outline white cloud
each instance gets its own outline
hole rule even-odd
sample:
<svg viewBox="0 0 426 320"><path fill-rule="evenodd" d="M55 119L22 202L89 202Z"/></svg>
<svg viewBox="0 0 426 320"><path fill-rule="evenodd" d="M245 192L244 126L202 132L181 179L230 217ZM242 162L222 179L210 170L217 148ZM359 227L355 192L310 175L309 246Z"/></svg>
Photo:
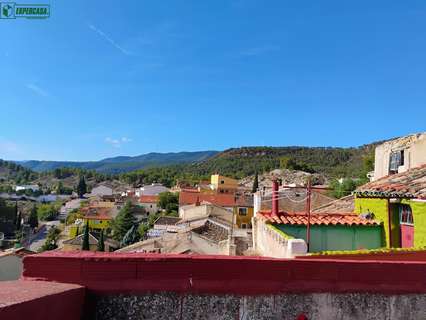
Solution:
<svg viewBox="0 0 426 320"><path fill-rule="evenodd" d="M33 83L28 83L30 84L26 84L26 87L38 95L44 97L48 97L49 95L49 93L43 89Z"/></svg>
<svg viewBox="0 0 426 320"><path fill-rule="evenodd" d="M128 143L132 141L133 140L127 137L118 138L118 139L107 137L106 139L105 137L105 142L111 145L116 148L119 148L123 145L122 144Z"/></svg>
<svg viewBox="0 0 426 320"><path fill-rule="evenodd" d="M133 54L129 51L125 49L118 44L110 37L101 30L96 27L92 24L88 24L88 26L89 28L100 36L107 41L113 46L124 54L126 55L130 55Z"/></svg>

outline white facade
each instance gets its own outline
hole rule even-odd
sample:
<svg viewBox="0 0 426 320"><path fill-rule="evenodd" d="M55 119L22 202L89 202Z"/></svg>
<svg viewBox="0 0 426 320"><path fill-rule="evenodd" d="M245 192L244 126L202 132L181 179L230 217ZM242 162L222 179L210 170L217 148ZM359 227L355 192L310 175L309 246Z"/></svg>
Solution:
<svg viewBox="0 0 426 320"><path fill-rule="evenodd" d="M158 212L159 210L159 208L156 202L139 202L139 205L144 208L146 212L150 214L154 214Z"/></svg>
<svg viewBox="0 0 426 320"><path fill-rule="evenodd" d="M148 185L146 185L140 188L135 190L135 196L139 197L145 195L145 196L152 195L150 196L156 195L160 194L158 193L167 192L171 190L161 184L155 183L154 184Z"/></svg>
<svg viewBox="0 0 426 320"><path fill-rule="evenodd" d="M32 190L34 192L39 191L39 189L40 189L38 185L18 185L15 187L15 191L17 192L19 191Z"/></svg>
<svg viewBox="0 0 426 320"><path fill-rule="evenodd" d="M404 172L410 169L426 164L426 133L421 133L407 136L386 142L376 147L375 152L375 163L374 174L371 178L372 180L376 180L388 175L391 174Z"/></svg>

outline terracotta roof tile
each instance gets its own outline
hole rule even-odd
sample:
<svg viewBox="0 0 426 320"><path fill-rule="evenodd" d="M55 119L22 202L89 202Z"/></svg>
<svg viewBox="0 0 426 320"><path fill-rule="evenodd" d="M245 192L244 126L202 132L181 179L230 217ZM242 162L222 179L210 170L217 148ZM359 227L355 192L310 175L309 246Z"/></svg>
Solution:
<svg viewBox="0 0 426 320"><path fill-rule="evenodd" d="M368 219L356 214L340 213L318 214L312 213L310 219L310 225L346 225L350 226L354 225L361 226L375 226L380 225L379 221ZM291 213L281 212L277 215L272 215L270 211L261 211L257 214L259 215L271 223L281 224L296 225L308 225L308 216L304 213Z"/></svg>
<svg viewBox="0 0 426 320"><path fill-rule="evenodd" d="M359 197L382 197L391 198L402 197L413 198L426 199L426 164L401 173L387 176L359 187L354 193Z"/></svg>
<svg viewBox="0 0 426 320"><path fill-rule="evenodd" d="M139 202L142 203L157 203L159 198L159 196L155 195L142 195L141 197L140 195Z"/></svg>

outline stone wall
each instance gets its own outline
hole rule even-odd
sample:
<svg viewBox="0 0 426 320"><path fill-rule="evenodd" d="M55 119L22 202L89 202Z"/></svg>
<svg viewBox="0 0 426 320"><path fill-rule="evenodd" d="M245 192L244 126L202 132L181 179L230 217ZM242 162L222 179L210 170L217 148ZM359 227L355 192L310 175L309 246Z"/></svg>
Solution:
<svg viewBox="0 0 426 320"><path fill-rule="evenodd" d="M369 294L331 294L327 293L309 294L293 294L268 296L198 295L182 295L169 293L144 295L115 295L101 296L96 299L95 319L100 320L128 319L175 320L191 320L195 319L214 320L256 319L260 320L267 319L294 320L303 315L309 319L369 320L406 319L426 319L426 295L391 295Z"/></svg>

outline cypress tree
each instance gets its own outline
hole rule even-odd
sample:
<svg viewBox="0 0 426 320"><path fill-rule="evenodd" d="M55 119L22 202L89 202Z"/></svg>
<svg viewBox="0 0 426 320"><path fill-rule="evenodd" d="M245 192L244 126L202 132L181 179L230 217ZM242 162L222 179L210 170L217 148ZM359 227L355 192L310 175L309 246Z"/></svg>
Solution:
<svg viewBox="0 0 426 320"><path fill-rule="evenodd" d="M82 198L83 196L87 191L87 187L84 176L80 176L79 182L76 188L76 191L79 197Z"/></svg>
<svg viewBox="0 0 426 320"><path fill-rule="evenodd" d="M252 189L252 193L253 193L257 192L259 185L258 177L258 173L256 172L254 180Z"/></svg>
<svg viewBox="0 0 426 320"><path fill-rule="evenodd" d="M34 204L33 208L31 210L30 215L28 219L28 222L32 229L38 227L38 218L36 205Z"/></svg>
<svg viewBox="0 0 426 320"><path fill-rule="evenodd" d="M97 251L103 252L105 251L104 236L103 230L102 229L100 236L97 247Z"/></svg>
<svg viewBox="0 0 426 320"><path fill-rule="evenodd" d="M89 239L89 227L88 222L87 222L84 230L82 246L82 250L90 250Z"/></svg>

